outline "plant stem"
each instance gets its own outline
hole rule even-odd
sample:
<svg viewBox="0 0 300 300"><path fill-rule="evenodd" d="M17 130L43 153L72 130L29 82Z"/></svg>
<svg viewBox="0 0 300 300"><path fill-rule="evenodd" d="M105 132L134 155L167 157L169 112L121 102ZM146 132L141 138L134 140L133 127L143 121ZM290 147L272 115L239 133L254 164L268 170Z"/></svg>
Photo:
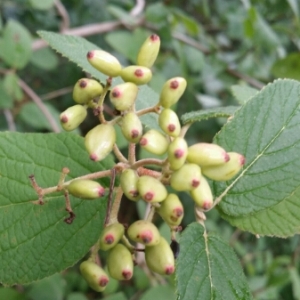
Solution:
<svg viewBox="0 0 300 300"><path fill-rule="evenodd" d="M128 150L128 160L130 165L134 165L136 162L136 145L133 143L129 143Z"/></svg>
<svg viewBox="0 0 300 300"><path fill-rule="evenodd" d="M122 153L118 147L117 144L114 144L113 149L113 151L115 155L119 161L119 162L128 163L128 160L126 158Z"/></svg>
<svg viewBox="0 0 300 300"><path fill-rule="evenodd" d="M109 219L107 223L107 225L113 224L117 222L118 222L118 214L121 202L122 197L123 195L123 191L121 187L118 187L117 190L115 197L110 213Z"/></svg>
<svg viewBox="0 0 300 300"><path fill-rule="evenodd" d="M109 90L111 86L111 77L109 77L106 82L106 84L100 97L98 103L99 108L100 106L99 120L101 124L105 124L106 122L103 111L104 111L103 106L104 101L107 93Z"/></svg>
<svg viewBox="0 0 300 300"><path fill-rule="evenodd" d="M165 160L150 158L146 158L148 159L142 159L138 161L133 164L132 163L132 168L134 169L138 169L140 167L147 165L157 165L161 166L165 164Z"/></svg>
<svg viewBox="0 0 300 300"><path fill-rule="evenodd" d="M156 105L152 107L150 107L136 111L136 113L139 117L140 116L153 112L154 113L159 113L160 109L161 108L157 105Z"/></svg>

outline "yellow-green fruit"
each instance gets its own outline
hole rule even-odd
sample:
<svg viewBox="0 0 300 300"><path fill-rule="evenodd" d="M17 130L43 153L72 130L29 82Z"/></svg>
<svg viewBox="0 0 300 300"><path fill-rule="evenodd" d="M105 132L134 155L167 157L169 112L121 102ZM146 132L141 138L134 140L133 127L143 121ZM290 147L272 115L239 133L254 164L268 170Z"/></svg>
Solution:
<svg viewBox="0 0 300 300"><path fill-rule="evenodd" d="M140 197L138 189L138 181L139 177L136 171L131 169L125 169L122 173L120 177L120 184L122 189L124 193L127 198L133 201L135 201L139 200Z"/></svg>
<svg viewBox="0 0 300 300"><path fill-rule="evenodd" d="M60 121L63 128L67 131L71 131L77 128L85 119L87 115L87 109L83 106L78 104L70 107L60 114Z"/></svg>
<svg viewBox="0 0 300 300"><path fill-rule="evenodd" d="M160 47L160 39L158 35L154 34L152 34L152 35L148 37L144 43L142 45L138 53L137 59L137 63L139 66L143 66L149 68L153 65L158 55Z"/></svg>
<svg viewBox="0 0 300 300"><path fill-rule="evenodd" d="M108 276L102 268L95 263L91 261L85 261L80 264L80 271L83 277L87 282L92 289L98 292L100 292L104 291L104 290L107 285L109 281L109 277Z"/></svg>
<svg viewBox="0 0 300 300"><path fill-rule="evenodd" d="M200 167L195 164L191 164L187 163L189 164L185 164L180 168L171 174L170 183L171 187L177 191L188 191L198 187L200 185L201 171Z"/></svg>
<svg viewBox="0 0 300 300"><path fill-rule="evenodd" d="M197 206L204 210L207 210L211 208L213 204L213 197L211 189L205 177L203 176L202 175L200 181L201 181L200 185L196 188L190 191L190 194Z"/></svg>
<svg viewBox="0 0 300 300"><path fill-rule="evenodd" d="M232 152L228 152L229 157L230 157L229 161L221 165L215 166L203 167L202 170L202 174L209 178L210 179L218 181L226 181L231 179L240 171L243 166L245 162L245 157L242 155L238 153Z"/></svg>
<svg viewBox="0 0 300 300"><path fill-rule="evenodd" d="M72 181L67 187L68 192L72 195L76 197L87 199L95 199L101 197L105 195L105 190L103 186L102 186L97 182L92 180L84 179L79 179Z"/></svg>
<svg viewBox="0 0 300 300"><path fill-rule="evenodd" d="M163 184L157 179L153 177L146 175L139 177L138 184L138 190L141 197L141 198L147 202L153 203L156 202L160 202L164 200L167 196L167 190Z"/></svg>
<svg viewBox="0 0 300 300"><path fill-rule="evenodd" d="M95 127L89 131L85 137L85 146L87 150L90 155L90 159L94 161L99 161L103 159L111 152L116 141L116 133L114 128L113 125L109 124L100 124Z"/></svg>
<svg viewBox="0 0 300 300"><path fill-rule="evenodd" d="M124 227L122 224L118 223L114 223L104 228L104 229L101 235L99 245L101 250L107 251L108 250L114 247L120 240L124 234Z"/></svg>
<svg viewBox="0 0 300 300"><path fill-rule="evenodd" d="M175 272L175 264L174 255L167 241L162 237L161 237L160 241L157 245L150 247L146 247L145 250L145 259L148 267L152 271L162 275L169 275Z"/></svg>
<svg viewBox="0 0 300 300"><path fill-rule="evenodd" d="M175 137L179 136L181 129L181 127L178 116L177 115L174 111L168 108L164 109L163 109L159 116L159 125L164 132L170 136Z"/></svg>
<svg viewBox="0 0 300 300"><path fill-rule="evenodd" d="M170 193L172 194L168 194L167 198L162 202L160 206L157 210L159 214L168 225L172 226L176 226L180 225L184 215L184 209L182 204L180 200L176 194Z"/></svg>
<svg viewBox="0 0 300 300"><path fill-rule="evenodd" d="M164 154L167 151L169 144L168 138L165 135L158 131L153 129L151 129L145 133L140 140L140 144L142 148L153 154L160 155Z"/></svg>
<svg viewBox="0 0 300 300"><path fill-rule="evenodd" d="M165 108L169 108L176 103L180 98L186 89L187 83L185 79L181 77L175 77L165 82L162 89L160 96L159 104Z"/></svg>
<svg viewBox="0 0 300 300"><path fill-rule="evenodd" d="M87 58L89 62L91 65L102 73L108 76L113 77L119 76L120 73L122 68L120 63L116 57L105 51L96 49L98 50L93 50L88 52L87 54Z"/></svg>
<svg viewBox="0 0 300 300"><path fill-rule="evenodd" d="M130 226L127 231L128 236L132 241L136 242L141 243L147 246L153 246L158 244L160 240L160 234L157 228L152 222L144 220L139 220L130 225Z"/></svg>
<svg viewBox="0 0 300 300"><path fill-rule="evenodd" d="M136 84L129 82L125 82L127 83L120 84L116 86L111 90L110 95L110 100L111 102L117 110L121 111L128 110L135 102L137 96L138 90L138 88Z"/></svg>
<svg viewBox="0 0 300 300"><path fill-rule="evenodd" d="M79 104L85 104L96 97L100 96L103 92L103 88L101 84L97 81L93 79L85 78L80 78L76 83L73 89L73 100Z"/></svg>
<svg viewBox="0 0 300 300"><path fill-rule="evenodd" d="M143 131L142 123L141 122L138 116L133 112L128 112L122 119L121 129L124 136L128 141L132 143L136 143L140 141Z"/></svg>
<svg viewBox="0 0 300 300"><path fill-rule="evenodd" d="M117 244L115 247L110 250L107 260L107 263L108 271L111 277L118 280L130 280L133 274L133 261L132 256L130 252L125 246L121 244Z"/></svg>
<svg viewBox="0 0 300 300"><path fill-rule="evenodd" d="M188 152L187 161L197 164L204 167L215 166L223 164L228 162L230 158L228 153L221 147L215 144L205 143L198 143L193 145L188 148Z"/></svg>
<svg viewBox="0 0 300 300"><path fill-rule="evenodd" d="M186 159L188 152L188 146L184 138L180 137L176 137L170 144L168 148L168 160L170 164L170 168L173 170L177 170L183 166L186 160Z"/></svg>
<svg viewBox="0 0 300 300"><path fill-rule="evenodd" d="M148 83L152 78L152 73L150 69L142 66L137 66L133 65L122 69L120 75L125 82L131 82L136 84L137 85L142 85Z"/></svg>

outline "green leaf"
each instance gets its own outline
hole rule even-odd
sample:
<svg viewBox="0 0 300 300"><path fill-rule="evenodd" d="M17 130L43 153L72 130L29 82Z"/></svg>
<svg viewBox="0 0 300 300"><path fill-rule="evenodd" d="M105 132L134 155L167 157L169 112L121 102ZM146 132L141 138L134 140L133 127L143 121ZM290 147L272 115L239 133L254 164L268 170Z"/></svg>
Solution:
<svg viewBox="0 0 300 300"><path fill-rule="evenodd" d="M110 5L106 7L107 11L117 19L128 26L132 26L137 25L138 18L132 16L126 11L117 6L114 5Z"/></svg>
<svg viewBox="0 0 300 300"><path fill-rule="evenodd" d="M296 0L287 0L287 1L289 4L293 12L298 19L299 17L299 10L298 1Z"/></svg>
<svg viewBox="0 0 300 300"><path fill-rule="evenodd" d="M238 106L227 106L225 107L219 107L197 111L193 111L185 114L181 116L181 121L182 119L183 124L192 123L198 121L206 120L210 118L216 118L223 117L227 118L232 116L240 107Z"/></svg>
<svg viewBox="0 0 300 300"><path fill-rule="evenodd" d="M159 286L156 286L151 288L146 291L140 299L141 300L148 300L159 299L170 300L174 300L176 299L175 296L173 289L168 285L163 285Z"/></svg>
<svg viewBox="0 0 300 300"><path fill-rule="evenodd" d="M15 300L28 300L27 296L23 294L21 294L14 289L12 288L8 288L0 287L0 299Z"/></svg>
<svg viewBox="0 0 300 300"><path fill-rule="evenodd" d="M88 299L84 294L77 292L72 292L74 293L70 293L67 297L66 300L88 300Z"/></svg>
<svg viewBox="0 0 300 300"><path fill-rule="evenodd" d="M272 67L271 71L274 76L274 77L285 78L300 80L300 54L297 52L290 54L284 58L277 61L276 61Z"/></svg>
<svg viewBox="0 0 300 300"><path fill-rule="evenodd" d="M258 90L248 86L244 85L235 85L231 86L231 92L236 99L239 104L243 104L245 103L251 98L258 93Z"/></svg>
<svg viewBox="0 0 300 300"><path fill-rule="evenodd" d="M11 96L7 93L5 87L4 88L4 83L1 79L0 82L0 109L11 108L13 107L13 100Z"/></svg>
<svg viewBox="0 0 300 300"><path fill-rule="evenodd" d="M2 48L1 46L0 56L8 65L14 68L21 69L25 67L29 60L31 55L31 36L28 30L21 24L14 20L10 19L6 25L3 32L3 38L1 42Z"/></svg>
<svg viewBox="0 0 300 300"><path fill-rule="evenodd" d="M14 73L7 73L9 74L5 75L3 83L4 83L4 87L7 93L15 100L19 101L23 99L23 92L19 85L18 80L19 82L19 77Z"/></svg>
<svg viewBox="0 0 300 300"><path fill-rule="evenodd" d="M53 51L52 49L48 48L44 48L36 51L34 53L31 57L30 62L37 67L38 67L44 70L51 70L56 68L58 64L58 60L57 56Z"/></svg>
<svg viewBox="0 0 300 300"><path fill-rule="evenodd" d="M148 22L155 24L159 29L168 23L168 20L169 10L163 3L159 2L158 3L154 3L146 6L145 17Z"/></svg>
<svg viewBox="0 0 300 300"><path fill-rule="evenodd" d="M54 4L55 0L42 0L44 1L38 0L29 0L30 5L35 9L42 10L47 10L51 8Z"/></svg>
<svg viewBox="0 0 300 300"><path fill-rule="evenodd" d="M127 300L127 298L123 292L119 292L119 293L114 294L104 298L106 299L104 300Z"/></svg>
<svg viewBox="0 0 300 300"><path fill-rule="evenodd" d="M180 243L181 247L179 257L177 258L176 273L178 299L182 300L201 299L205 300L212 299L216 300L231 299L236 299L243 300L252 299L247 282L237 257L232 249L218 236L214 234L208 234L200 224L193 223L184 230L180 239Z"/></svg>
<svg viewBox="0 0 300 300"><path fill-rule="evenodd" d="M97 163L90 161L89 156L84 147L84 139L71 133L51 134L25 134L4 132L0 134L0 212L1 216L0 229L0 258L1 262L0 277L0 282L9 285L17 283L24 284L41 279L61 271L73 265L86 254L98 238L103 226L106 207L106 198L97 199L92 201L83 200L70 196L72 208L76 216L72 224L68 225L63 221L68 215L65 209L65 199L61 192L46 195L44 199L46 203L42 206L31 203L38 198L27 177L33 173L37 182L42 188L56 186L60 177L62 168L67 166L70 170L66 180L110 168L115 164L110 159ZM100 182L105 186L109 185L108 179L104 179Z"/></svg>
<svg viewBox="0 0 300 300"><path fill-rule="evenodd" d="M292 80L278 80L268 85L247 102L222 129L216 137L215 142L223 147L228 151L233 151L243 154L247 160L242 172L232 180L225 182L214 182L214 194L218 197L223 198L218 207L223 217L233 225L245 230L262 235L274 235L284 237L298 233L300 228L300 206L298 201L300 193L300 165L299 161L300 143L299 129L300 123L300 83Z"/></svg>
<svg viewBox="0 0 300 300"><path fill-rule="evenodd" d="M38 34L55 50L63 56L68 58L71 61L75 63L86 72L90 73L94 77L100 81L105 82L107 77L103 74L98 71L90 65L86 58L87 52L94 49L100 49L100 48L84 39L80 37L75 36L63 35L51 32L43 31L38 31ZM148 86L144 85L139 88L139 93L136 102L136 106L137 110L156 105L159 99L158 95L151 89ZM157 115L153 113L142 116L143 123L151 128L159 128L157 122ZM113 79L113 86L122 83L122 80L118 77Z"/></svg>

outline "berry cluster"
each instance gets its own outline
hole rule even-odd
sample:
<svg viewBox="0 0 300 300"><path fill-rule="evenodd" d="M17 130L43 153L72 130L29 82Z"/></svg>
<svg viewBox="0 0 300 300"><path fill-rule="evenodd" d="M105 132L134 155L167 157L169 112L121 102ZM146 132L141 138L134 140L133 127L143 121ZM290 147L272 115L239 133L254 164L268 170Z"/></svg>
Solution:
<svg viewBox="0 0 300 300"><path fill-rule="evenodd" d="M96 263L95 254L100 249L109 252L107 262L107 270L110 276L118 280L128 280L132 277L135 255L140 250L144 251L146 264L151 271L164 275L172 274L175 269L175 259L179 251L175 236L184 214L183 206L175 191L186 191L195 202L196 210L202 212L209 210L214 206L213 197L207 178L218 181L229 180L238 173L244 164L244 158L241 154L226 151L216 144L200 143L188 146L184 136L189 126L182 127L175 111L171 108L180 98L184 92L187 84L183 77L173 77L163 84L158 103L154 106L136 112L135 103L140 85L147 84L152 78L151 68L157 57L160 46L160 38L153 33L141 46L137 59L137 64L123 68L116 58L103 50L93 50L88 52L87 59L93 67L109 77L105 86L93 79L83 78L76 83L73 92L73 98L77 104L69 108L61 114L60 118L63 128L68 131L74 130L83 122L87 115L87 108L92 108L101 122L85 135L85 146L91 160L99 161L104 159L113 151L118 161L113 171L102 176L111 176L116 173L120 178L120 187L110 189L110 194L115 196L113 206L108 208L108 215L104 229L89 259L81 263L80 268L82 274L92 288L97 291L103 291L109 280L108 274ZM149 213L144 220L136 221L127 228L118 222L117 216L122 194L132 201L143 200L148 203ZM85 199L94 199L106 195L106 189L98 182L90 179L77 179L63 185L64 189L72 195ZM173 236L171 246L160 234L152 219L156 212L170 227ZM145 132L139 116L148 113L157 113L160 130L150 129ZM128 159L123 155L116 145L116 126L120 126L122 132L128 143ZM136 159L136 144L153 155L167 155L166 159ZM104 112L104 102L107 94L116 113L109 121ZM124 82L111 88L112 77L121 76ZM170 194L165 186L171 185L174 192ZM146 168L147 165L153 165L156 169Z"/></svg>

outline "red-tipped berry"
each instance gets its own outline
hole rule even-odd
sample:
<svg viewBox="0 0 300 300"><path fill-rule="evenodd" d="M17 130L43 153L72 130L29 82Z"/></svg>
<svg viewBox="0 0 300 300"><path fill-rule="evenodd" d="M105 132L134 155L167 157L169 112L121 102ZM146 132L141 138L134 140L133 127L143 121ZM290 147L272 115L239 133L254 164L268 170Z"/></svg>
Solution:
<svg viewBox="0 0 300 300"><path fill-rule="evenodd" d="M122 224L118 223L114 223L104 228L104 229L101 235L99 245L101 250L107 251L108 250L114 247L120 240L124 234L124 227Z"/></svg>
<svg viewBox="0 0 300 300"><path fill-rule="evenodd" d="M120 75L125 82L131 82L136 84L137 85L142 85L147 83L151 80L152 76L152 73L150 69L145 67L140 66L136 66L132 65L122 69Z"/></svg>
<svg viewBox="0 0 300 300"><path fill-rule="evenodd" d="M102 186L97 182L92 180L84 179L77 179L73 181L67 186L67 189L71 195L81 198L86 199L95 199L101 197L105 195L105 190L103 186Z"/></svg>
<svg viewBox="0 0 300 300"><path fill-rule="evenodd" d="M137 60L137 64L141 66L144 66L148 68L152 67L156 59L159 52L160 46L160 39L158 35L154 34L153 34L149 37L148 37L141 47L138 53Z"/></svg>
<svg viewBox="0 0 300 300"><path fill-rule="evenodd" d="M140 144L144 149L153 154L160 155L164 154L167 150L169 145L169 142L166 136L157 130L151 129L145 133L142 137L140 141Z"/></svg>
<svg viewBox="0 0 300 300"><path fill-rule="evenodd" d="M78 104L70 107L60 114L60 121L63 128L67 131L71 131L77 128L85 119L87 115L87 109L83 106Z"/></svg>
<svg viewBox="0 0 300 300"><path fill-rule="evenodd" d="M213 197L211 189L205 177L203 176L201 176L201 180L200 178L201 184L195 189L190 191L190 194L192 198L198 207L199 207L203 210L208 210L212 207L213 203Z"/></svg>
<svg viewBox="0 0 300 300"><path fill-rule="evenodd" d="M187 143L184 138L180 137L176 137L170 144L168 148L168 160L170 164L170 168L173 170L177 170L183 166L186 160L186 159L188 152L188 147Z"/></svg>
<svg viewBox="0 0 300 300"><path fill-rule="evenodd" d="M138 181L139 177L136 171L131 169L125 169L122 173L120 177L120 184L122 189L124 193L127 198L133 201L135 201L139 200L140 197L138 189Z"/></svg>
<svg viewBox="0 0 300 300"><path fill-rule="evenodd" d="M128 112L122 119L121 129L124 136L129 142L134 143L138 143L141 138L143 131L142 123L141 122L138 116L133 112Z"/></svg>
<svg viewBox="0 0 300 300"><path fill-rule="evenodd" d="M163 109L159 116L159 125L164 132L170 136L175 137L179 136L181 128L181 127L178 116L177 115L173 110L166 108L167 109Z"/></svg>
<svg viewBox="0 0 300 300"><path fill-rule="evenodd" d="M74 101L80 104L85 104L96 97L100 96L103 92L103 88L101 84L97 81L93 79L85 78L80 78L76 83L73 90L73 97Z"/></svg>

